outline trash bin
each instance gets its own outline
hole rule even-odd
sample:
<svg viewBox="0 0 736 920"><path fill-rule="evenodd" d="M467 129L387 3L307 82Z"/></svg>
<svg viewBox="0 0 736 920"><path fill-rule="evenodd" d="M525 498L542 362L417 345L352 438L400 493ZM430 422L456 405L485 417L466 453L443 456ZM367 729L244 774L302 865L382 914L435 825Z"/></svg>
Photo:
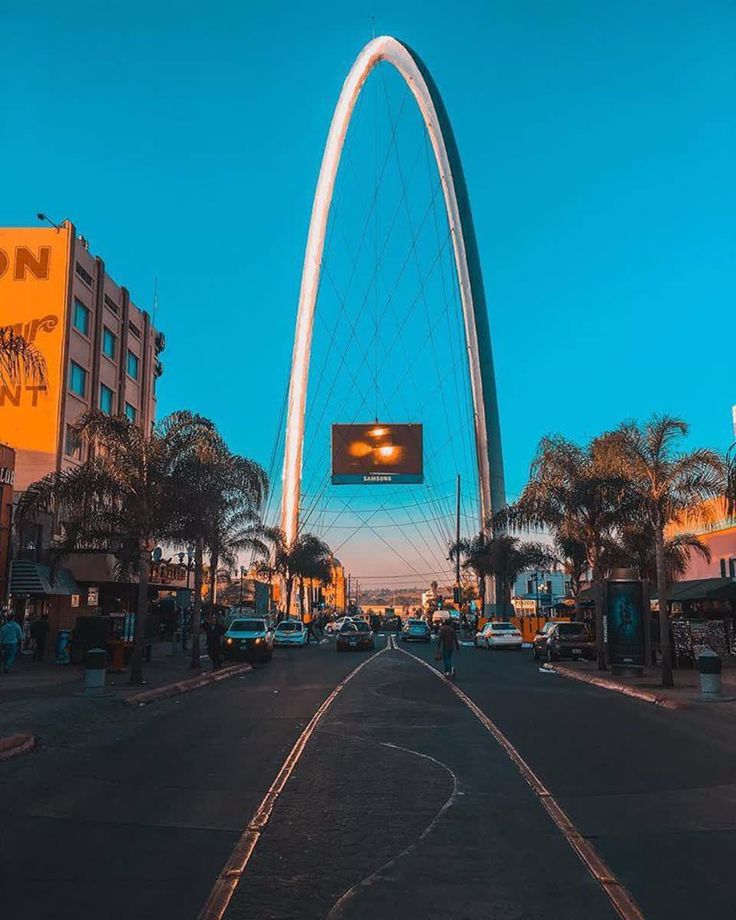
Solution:
<svg viewBox="0 0 736 920"><path fill-rule="evenodd" d="M710 649L705 648L698 657L698 667L700 676L701 694L704 698L722 697L722 662L720 657Z"/></svg>
<svg viewBox="0 0 736 920"><path fill-rule="evenodd" d="M96 648L88 650L85 657L85 693L93 695L103 693L105 685L107 652L103 649Z"/></svg>
<svg viewBox="0 0 736 920"><path fill-rule="evenodd" d="M70 645L71 630L67 629L60 629L57 634L56 643L56 664L68 665L70 662Z"/></svg>

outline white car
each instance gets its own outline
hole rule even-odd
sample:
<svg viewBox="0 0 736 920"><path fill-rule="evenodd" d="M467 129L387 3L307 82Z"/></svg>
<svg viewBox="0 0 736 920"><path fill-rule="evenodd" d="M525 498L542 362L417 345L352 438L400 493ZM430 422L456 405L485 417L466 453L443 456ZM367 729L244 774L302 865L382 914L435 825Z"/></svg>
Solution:
<svg viewBox="0 0 736 920"><path fill-rule="evenodd" d="M354 617L344 616L336 620L326 624L325 629L325 633L335 634L339 633L342 627L346 622L351 623L354 621Z"/></svg>
<svg viewBox="0 0 736 920"><path fill-rule="evenodd" d="M493 621L485 624L480 631L476 633L475 640L476 647L487 648L508 648L521 649L523 640L521 633L516 626L507 622Z"/></svg>
<svg viewBox="0 0 736 920"><path fill-rule="evenodd" d="M284 620L278 623L274 633L274 647L280 646L284 647L291 646L305 646L307 643L307 630L302 622L298 620Z"/></svg>

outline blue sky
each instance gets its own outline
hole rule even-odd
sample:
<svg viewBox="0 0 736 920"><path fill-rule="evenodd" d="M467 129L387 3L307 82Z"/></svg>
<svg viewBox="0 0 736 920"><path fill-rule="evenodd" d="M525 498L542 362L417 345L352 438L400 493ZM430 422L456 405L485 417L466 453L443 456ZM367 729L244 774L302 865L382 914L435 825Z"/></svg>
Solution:
<svg viewBox="0 0 736 920"><path fill-rule="evenodd" d="M625 418L672 411L691 421L693 442L726 448L731 440L730 408L736 396L729 342L735 297L736 4L731 0L652 0L648 2L397 2L368 5L318 2L306 4L79 2L71 8L42 0L32 5L6 4L0 15L2 92L0 224L32 224L36 210L71 218L142 307L150 306L155 276L161 293L156 323L166 332L165 373L159 389L161 411L187 406L213 416L234 448L268 464L286 379L308 217L327 128L342 80L373 29L404 39L422 55L444 95L464 161L485 272L499 391L508 492L519 493L539 436L554 430L581 440Z"/></svg>

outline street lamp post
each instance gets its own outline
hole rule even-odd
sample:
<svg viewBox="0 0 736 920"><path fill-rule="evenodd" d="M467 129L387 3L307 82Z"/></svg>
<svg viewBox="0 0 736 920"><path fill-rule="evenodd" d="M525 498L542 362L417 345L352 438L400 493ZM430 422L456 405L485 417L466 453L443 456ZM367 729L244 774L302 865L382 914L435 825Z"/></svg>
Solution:
<svg viewBox="0 0 736 920"><path fill-rule="evenodd" d="M241 565L240 568L240 593L239 598L240 596L239 602L241 608L243 605L243 579L246 571L245 567Z"/></svg>

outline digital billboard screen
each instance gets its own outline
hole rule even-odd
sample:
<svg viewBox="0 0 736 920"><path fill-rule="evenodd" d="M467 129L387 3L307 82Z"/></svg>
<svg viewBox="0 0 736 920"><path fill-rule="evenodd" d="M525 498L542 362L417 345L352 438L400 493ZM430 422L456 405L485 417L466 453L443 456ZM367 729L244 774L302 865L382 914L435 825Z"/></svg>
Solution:
<svg viewBox="0 0 736 920"><path fill-rule="evenodd" d="M336 485L349 484L419 484L423 482L423 437L421 424L394 424L374 422L367 424L336 424L332 426L332 483Z"/></svg>

